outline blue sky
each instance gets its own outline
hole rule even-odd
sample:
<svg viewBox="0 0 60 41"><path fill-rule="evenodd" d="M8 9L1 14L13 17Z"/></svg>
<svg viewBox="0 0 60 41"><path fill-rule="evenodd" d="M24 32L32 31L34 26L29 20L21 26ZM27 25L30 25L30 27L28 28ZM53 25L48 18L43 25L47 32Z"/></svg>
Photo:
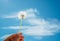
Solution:
<svg viewBox="0 0 60 41"><path fill-rule="evenodd" d="M17 33L19 30L22 31L23 34L25 38L24 37L24 41L60 41L60 10L59 12L60 8L60 0L0 0L0 41L2 41L7 37L12 34ZM18 14L22 13L20 12L25 12L26 13L26 17L23 21L23 25L22 23L23 27L22 25L22 30L20 30L20 19L18 18Z"/></svg>

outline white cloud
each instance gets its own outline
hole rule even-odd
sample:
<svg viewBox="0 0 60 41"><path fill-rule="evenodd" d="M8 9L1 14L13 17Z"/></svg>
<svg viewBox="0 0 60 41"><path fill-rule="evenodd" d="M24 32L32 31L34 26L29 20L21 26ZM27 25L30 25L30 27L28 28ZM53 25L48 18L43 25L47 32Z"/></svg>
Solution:
<svg viewBox="0 0 60 41"><path fill-rule="evenodd" d="M37 13L37 9L33 9L31 8L27 10L24 10L25 13L26 11L26 19L29 18L35 18L35 16L36 18L35 13ZM24 11L19 11L19 12L14 12L8 15L4 15L0 17L2 18L18 18L18 17L20 13L21 12L22 12ZM33 13L33 14L32 15L32 13Z"/></svg>
<svg viewBox="0 0 60 41"><path fill-rule="evenodd" d="M2 27L2 29L12 29L16 30L20 29L24 30L22 29L29 29L27 28L32 26L21 26L23 27L19 26L10 26L8 27Z"/></svg>
<svg viewBox="0 0 60 41"><path fill-rule="evenodd" d="M1 39L5 39L13 34L8 34L6 35L5 35L1 37L0 38Z"/></svg>
<svg viewBox="0 0 60 41"><path fill-rule="evenodd" d="M57 32L55 31L58 31L58 29L53 27L55 29L49 28L51 27L47 27L41 26L43 27L37 26L33 27L32 27L28 29L24 30L23 29L23 33L28 35L35 36L46 36L53 35Z"/></svg>
<svg viewBox="0 0 60 41"><path fill-rule="evenodd" d="M27 14L27 20L26 18L27 23L31 24L32 25L36 25L34 26L23 26L22 28L26 30L22 30L23 34L32 36L37 37L41 37L39 38L46 36L54 35L55 33L59 32L60 28L60 22L58 21L59 22L54 22L46 20L43 18L38 19L36 15L38 13L37 9L31 9L33 8L26 10L25 11ZM19 29L19 26L15 27L17 26L12 26L7 28L14 29ZM18 11L18 13L19 13L19 12ZM10 17L11 19L11 16ZM13 18L13 17L12 16L12 18ZM51 18L51 20L52 20L52 19Z"/></svg>
<svg viewBox="0 0 60 41"><path fill-rule="evenodd" d="M0 16L2 18L17 18L17 16L16 12L15 12L5 15Z"/></svg>

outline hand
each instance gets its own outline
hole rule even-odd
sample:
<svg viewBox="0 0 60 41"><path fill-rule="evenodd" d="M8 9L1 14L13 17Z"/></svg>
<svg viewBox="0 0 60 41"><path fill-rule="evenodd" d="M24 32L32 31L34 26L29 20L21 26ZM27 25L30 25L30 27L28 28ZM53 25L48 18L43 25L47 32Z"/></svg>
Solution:
<svg viewBox="0 0 60 41"><path fill-rule="evenodd" d="M3 41L23 41L24 40L24 36L23 38L22 33L16 33L18 34L14 34L10 36L6 39Z"/></svg>

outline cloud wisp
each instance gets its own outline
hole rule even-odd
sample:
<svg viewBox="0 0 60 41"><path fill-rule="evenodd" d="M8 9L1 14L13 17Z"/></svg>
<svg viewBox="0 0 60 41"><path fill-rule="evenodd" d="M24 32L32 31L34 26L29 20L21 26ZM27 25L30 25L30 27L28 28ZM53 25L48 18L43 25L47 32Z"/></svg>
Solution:
<svg viewBox="0 0 60 41"><path fill-rule="evenodd" d="M13 34L7 34L1 37L0 38L1 39L5 39L11 35Z"/></svg>
<svg viewBox="0 0 60 41"><path fill-rule="evenodd" d="M23 12L24 13L25 11L26 15L26 19L29 18L35 18L35 16L36 18L35 13L37 13L37 9L34 9L30 8L30 9L17 12L14 12L8 15L4 15L0 17L3 18L18 18L20 16L18 15L22 13L19 12Z"/></svg>
<svg viewBox="0 0 60 41"><path fill-rule="evenodd" d="M36 15L38 12L38 10L36 9L32 9L32 8L27 10L23 10L27 13L27 16L26 21L33 26L23 26L22 29L23 27L22 33L23 31L23 34L32 36L37 37L41 37L53 35L58 32L59 32L60 28L60 22L58 20L58 23L46 20L44 18L40 18L38 19ZM8 30L8 28L13 29L19 29L19 26L15 27L17 26L12 26L7 28ZM10 15L9 19L10 17L12 18L14 17L12 17ZM19 13L19 12L18 11L18 13ZM15 15L15 17L16 17L16 16ZM51 18L51 20L52 20L52 19Z"/></svg>

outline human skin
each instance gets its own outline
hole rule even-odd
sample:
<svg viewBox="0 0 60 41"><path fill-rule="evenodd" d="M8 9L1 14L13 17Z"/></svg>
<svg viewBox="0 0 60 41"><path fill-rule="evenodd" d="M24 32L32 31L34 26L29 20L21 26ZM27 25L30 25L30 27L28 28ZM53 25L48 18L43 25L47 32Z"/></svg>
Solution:
<svg viewBox="0 0 60 41"><path fill-rule="evenodd" d="M24 36L22 36L22 33L16 33L18 34L14 34L5 39L4 41L24 41Z"/></svg>

